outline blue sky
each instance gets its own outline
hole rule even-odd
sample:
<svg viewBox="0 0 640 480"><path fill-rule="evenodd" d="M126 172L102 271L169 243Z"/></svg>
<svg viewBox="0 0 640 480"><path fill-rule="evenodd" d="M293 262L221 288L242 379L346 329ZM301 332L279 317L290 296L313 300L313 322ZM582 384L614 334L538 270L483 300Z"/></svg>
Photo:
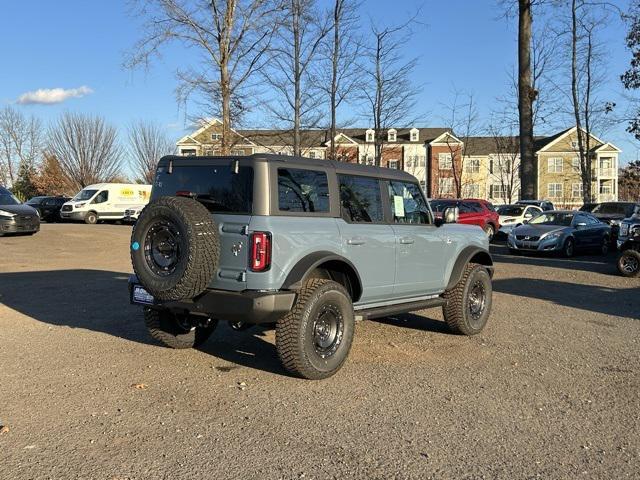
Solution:
<svg viewBox="0 0 640 480"><path fill-rule="evenodd" d="M164 125L177 140L185 131L184 112L179 111L174 95L176 67L189 63L193 53L174 46L147 72L122 69L123 56L138 37L139 21L129 15L126 0L95 1L65 0L56 1L32 0L19 2L3 1L0 10L3 20L0 34L0 106L15 102L22 94L40 89L88 87L93 92L51 105L15 105L22 111L35 114L47 122L66 110L102 115L123 130L136 119L152 119ZM363 4L363 21L368 16L381 22L401 21L422 4L421 25L415 28L411 43L405 46L408 54L420 57L414 80L423 85L417 111L428 113L420 123L426 126L442 126L443 104L451 102L453 88L474 93L482 116L487 117L498 96L504 94L516 57L516 21L502 18L494 0L458 0L417 2L408 0L366 0ZM601 96L620 102L621 88L618 78L627 66L630 56L624 45L625 28L619 22L609 28L605 37L608 58L607 83ZM623 149L623 160L638 159L640 145L620 125L609 130L603 136ZM618 5L626 10L627 0L617 0ZM260 123L259 113L255 113L255 124Z"/></svg>

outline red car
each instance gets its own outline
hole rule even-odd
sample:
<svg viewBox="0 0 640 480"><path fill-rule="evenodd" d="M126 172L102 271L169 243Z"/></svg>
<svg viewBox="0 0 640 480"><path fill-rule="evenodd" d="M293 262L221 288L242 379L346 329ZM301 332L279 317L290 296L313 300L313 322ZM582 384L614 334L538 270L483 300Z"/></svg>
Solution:
<svg viewBox="0 0 640 480"><path fill-rule="evenodd" d="M489 202L481 199L437 199L429 201L435 216L440 218L445 208L450 207L458 207L459 211L459 216L458 223L480 226L485 232L490 240L491 240L500 227L499 220L499 216L493 205Z"/></svg>

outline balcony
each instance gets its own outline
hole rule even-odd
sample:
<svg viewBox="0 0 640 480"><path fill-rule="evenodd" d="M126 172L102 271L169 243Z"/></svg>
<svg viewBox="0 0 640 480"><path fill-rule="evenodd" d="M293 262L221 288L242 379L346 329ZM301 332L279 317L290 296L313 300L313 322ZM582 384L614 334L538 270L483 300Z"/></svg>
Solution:
<svg viewBox="0 0 640 480"><path fill-rule="evenodd" d="M596 171L596 175L601 178L614 178L617 176L617 172L615 168L597 168Z"/></svg>
<svg viewBox="0 0 640 480"><path fill-rule="evenodd" d="M602 202L617 201L617 199L615 195L610 193L600 193L598 196L598 202Z"/></svg>

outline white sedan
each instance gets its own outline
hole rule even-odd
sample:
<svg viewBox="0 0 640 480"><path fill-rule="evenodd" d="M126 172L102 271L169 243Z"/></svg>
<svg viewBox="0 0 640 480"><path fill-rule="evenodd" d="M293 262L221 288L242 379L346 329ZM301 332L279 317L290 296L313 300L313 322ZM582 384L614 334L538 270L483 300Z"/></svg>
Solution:
<svg viewBox="0 0 640 480"><path fill-rule="evenodd" d="M531 205L526 205L515 204L511 205L503 205L496 207L499 217L500 228L498 232L507 235L514 228L523 224L533 218L541 214L544 211L539 207Z"/></svg>

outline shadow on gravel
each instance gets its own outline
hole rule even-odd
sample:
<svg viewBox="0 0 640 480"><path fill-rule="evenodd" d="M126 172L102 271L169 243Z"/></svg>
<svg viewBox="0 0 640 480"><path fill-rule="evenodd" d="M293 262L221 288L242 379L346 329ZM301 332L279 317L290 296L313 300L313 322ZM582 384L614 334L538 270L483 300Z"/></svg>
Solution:
<svg viewBox="0 0 640 480"><path fill-rule="evenodd" d="M374 319L370 320L376 322L383 324L423 331L452 335L451 331L445 322L432 319L427 317L412 313L411 313L383 318Z"/></svg>
<svg viewBox="0 0 640 480"><path fill-rule="evenodd" d="M47 271L7 273L0 274L0 302L10 308L36 320L53 325L87 329L144 344L161 346L148 333L143 321L141 307L130 304L127 284L128 274L116 272L93 270L59 270ZM198 349L202 351L231 363L285 375L285 371L280 365L274 345L265 340L265 328L255 327L245 331L237 332L228 327L225 322L221 322L211 339Z"/></svg>
<svg viewBox="0 0 640 480"><path fill-rule="evenodd" d="M636 288L619 289L551 280L524 278L510 278L493 280L493 288L495 292L505 293L513 295L549 301L559 305L615 316L640 320L640 301Z"/></svg>
<svg viewBox="0 0 640 480"><path fill-rule="evenodd" d="M547 254L531 252L523 253L514 255L510 253L505 245L496 244L492 244L490 248L493 258L496 263L507 263L521 265L541 266L546 267L585 271L605 274L618 275L615 263L617 258L615 253L610 253L606 256L582 254L578 254L571 258L564 258Z"/></svg>

